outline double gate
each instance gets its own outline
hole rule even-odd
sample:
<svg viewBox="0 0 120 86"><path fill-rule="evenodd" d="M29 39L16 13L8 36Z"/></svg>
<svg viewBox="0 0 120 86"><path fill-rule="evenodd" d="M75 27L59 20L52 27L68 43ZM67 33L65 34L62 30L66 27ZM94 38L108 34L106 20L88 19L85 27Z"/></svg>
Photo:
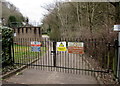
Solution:
<svg viewBox="0 0 120 86"><path fill-rule="evenodd" d="M31 27L21 27L23 28L16 29L14 28L15 32L14 30L15 35L13 43L13 54L14 58L13 59L14 63L20 66L25 65L29 67L27 68L34 68L44 70L56 71L63 72L79 74L82 73L91 74L91 75L96 73L96 72L102 75L102 74L109 73L110 71L114 73L115 76L117 72L117 50L115 46L116 45L114 41L112 43L112 41L110 42L105 39L93 39L75 38L63 38L55 40L51 39L48 37L42 37L41 33L39 30L41 29L38 27L35 28ZM80 54L70 53L68 51L68 42L73 42L80 43L80 42L84 43L84 54ZM57 42L64 42L62 41L66 42L66 51L58 51L56 47ZM37 46L36 47L36 48L30 44L34 42L37 42L41 44ZM39 32L40 33L38 35L37 32ZM35 48L35 50L32 49ZM31 33L34 32L33 34ZM40 46L40 50L39 48Z"/></svg>

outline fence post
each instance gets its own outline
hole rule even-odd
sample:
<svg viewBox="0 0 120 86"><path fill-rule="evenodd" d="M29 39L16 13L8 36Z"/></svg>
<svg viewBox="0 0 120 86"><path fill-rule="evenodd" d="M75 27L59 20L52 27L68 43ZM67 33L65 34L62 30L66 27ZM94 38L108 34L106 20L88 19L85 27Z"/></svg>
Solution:
<svg viewBox="0 0 120 86"><path fill-rule="evenodd" d="M117 74L118 80L120 83L120 31L118 34L118 59L117 70Z"/></svg>
<svg viewBox="0 0 120 86"><path fill-rule="evenodd" d="M12 51L11 46L12 44L10 39L8 47L9 53L8 51L9 55L9 59L7 59L11 62L9 63L11 66L12 62L12 53L11 49Z"/></svg>
<svg viewBox="0 0 120 86"><path fill-rule="evenodd" d="M14 41L12 37L12 45L11 43L12 49L12 53L11 51L12 55L12 62L14 65Z"/></svg>
<svg viewBox="0 0 120 86"><path fill-rule="evenodd" d="M56 67L56 42L54 40L53 45L53 57L54 67Z"/></svg>
<svg viewBox="0 0 120 86"><path fill-rule="evenodd" d="M114 45L115 51L115 58L113 60L114 64L113 65L113 69L115 77L118 79L118 74L117 76L118 70L117 71L118 64L117 66L118 62L118 40L115 40L115 47Z"/></svg>

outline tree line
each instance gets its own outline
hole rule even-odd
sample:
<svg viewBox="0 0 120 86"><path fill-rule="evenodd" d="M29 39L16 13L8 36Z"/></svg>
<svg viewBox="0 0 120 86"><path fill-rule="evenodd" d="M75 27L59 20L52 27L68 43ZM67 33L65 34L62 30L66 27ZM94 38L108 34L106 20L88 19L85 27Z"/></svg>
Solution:
<svg viewBox="0 0 120 86"><path fill-rule="evenodd" d="M116 21L116 18L117 18L118 21L118 18L120 16L116 17L116 10L117 3L119 6L119 2L114 2L116 3L110 2L57 2L53 5L48 6L47 5L46 10L48 10L49 14L46 14L42 22L43 22L42 29L43 27L43 31L47 31L49 34L51 38L57 38L62 37L69 38L67 37L74 38L78 37L89 38L106 38L110 40L112 38L116 38L117 34L113 31L113 25L114 25ZM117 14L120 14L119 11Z"/></svg>
<svg viewBox="0 0 120 86"><path fill-rule="evenodd" d="M3 23L3 25L10 26L11 22L17 22L22 23L22 22L26 20L24 19L26 19L15 5L11 3L6 1L7 0L2 1L2 5L1 3L2 7L2 19L1 19Z"/></svg>

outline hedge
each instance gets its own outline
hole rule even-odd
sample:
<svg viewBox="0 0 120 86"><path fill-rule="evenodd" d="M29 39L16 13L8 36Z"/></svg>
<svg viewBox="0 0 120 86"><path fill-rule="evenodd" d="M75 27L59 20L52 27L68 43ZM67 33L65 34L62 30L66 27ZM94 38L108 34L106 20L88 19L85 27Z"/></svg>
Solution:
<svg viewBox="0 0 120 86"><path fill-rule="evenodd" d="M0 30L2 33L2 42L1 40L2 44L1 42L2 46L2 60L1 58L2 67L4 67L12 64L12 52L11 54L12 50L11 52L11 47L13 40L12 42L13 38L13 30L11 28L5 27L0 26Z"/></svg>

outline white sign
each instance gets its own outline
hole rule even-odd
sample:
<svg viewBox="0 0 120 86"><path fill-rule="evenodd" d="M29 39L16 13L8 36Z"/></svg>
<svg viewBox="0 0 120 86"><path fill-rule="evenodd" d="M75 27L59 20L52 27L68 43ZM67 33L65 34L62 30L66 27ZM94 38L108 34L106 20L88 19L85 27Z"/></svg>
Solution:
<svg viewBox="0 0 120 86"><path fill-rule="evenodd" d="M120 31L120 25L114 25L114 31Z"/></svg>
<svg viewBox="0 0 120 86"><path fill-rule="evenodd" d="M84 54L84 43L82 42L68 42L68 53L80 54Z"/></svg>

